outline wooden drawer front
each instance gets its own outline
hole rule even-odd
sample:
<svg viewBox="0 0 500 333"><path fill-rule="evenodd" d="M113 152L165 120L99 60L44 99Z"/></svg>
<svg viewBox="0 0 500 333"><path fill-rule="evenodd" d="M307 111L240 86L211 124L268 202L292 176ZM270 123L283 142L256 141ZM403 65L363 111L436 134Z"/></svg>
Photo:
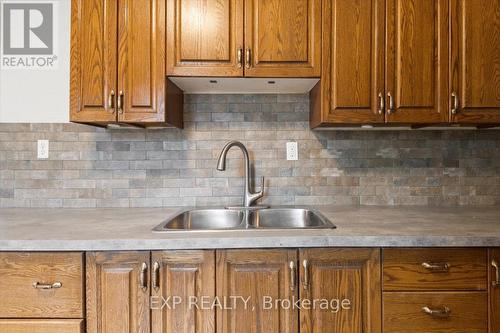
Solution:
<svg viewBox="0 0 500 333"><path fill-rule="evenodd" d="M84 318L83 253L0 253L0 317L7 318ZM45 289L38 289L33 285L37 283L51 285L57 283L61 284L59 288Z"/></svg>
<svg viewBox="0 0 500 333"><path fill-rule="evenodd" d="M84 324L83 320L67 319L49 319L45 320L41 319L0 319L0 332L5 333L84 333Z"/></svg>
<svg viewBox="0 0 500 333"><path fill-rule="evenodd" d="M487 290L487 251L483 249L383 249L383 289L387 291L412 291L435 290ZM448 268L443 267L446 263Z"/></svg>
<svg viewBox="0 0 500 333"><path fill-rule="evenodd" d="M487 333L488 314L487 292L442 292L408 293L390 292L383 295L383 319L384 333L444 333ZM424 312L423 307L427 307L431 310L441 310L447 307L450 311L448 316L431 315Z"/></svg>

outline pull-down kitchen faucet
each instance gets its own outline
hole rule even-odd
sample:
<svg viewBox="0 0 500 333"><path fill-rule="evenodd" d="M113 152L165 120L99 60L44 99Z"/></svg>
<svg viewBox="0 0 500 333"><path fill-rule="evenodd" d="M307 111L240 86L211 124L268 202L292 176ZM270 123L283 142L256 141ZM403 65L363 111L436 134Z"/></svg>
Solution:
<svg viewBox="0 0 500 333"><path fill-rule="evenodd" d="M223 148L220 154L217 165L217 170L222 171L226 170L226 156L228 151L234 146L238 147L243 153L245 161L245 184L244 201L243 203L245 208L251 207L255 201L263 197L264 191L264 176L262 179L261 191L255 193L251 192L250 187L251 187L250 180L250 162L248 152L245 146L241 142L237 141L229 141Z"/></svg>

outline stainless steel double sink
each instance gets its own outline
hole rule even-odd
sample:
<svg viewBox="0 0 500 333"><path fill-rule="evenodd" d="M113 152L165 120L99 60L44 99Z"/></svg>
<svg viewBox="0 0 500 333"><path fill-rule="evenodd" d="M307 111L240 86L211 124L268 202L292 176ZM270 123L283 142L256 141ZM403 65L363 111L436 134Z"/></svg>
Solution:
<svg viewBox="0 0 500 333"><path fill-rule="evenodd" d="M242 209L232 209L216 208L194 209L186 210L165 221L153 229L154 232L187 231L207 231L259 229L265 230L280 229L332 229L337 228L327 218L317 211L305 208L296 208L280 207L282 208Z"/></svg>

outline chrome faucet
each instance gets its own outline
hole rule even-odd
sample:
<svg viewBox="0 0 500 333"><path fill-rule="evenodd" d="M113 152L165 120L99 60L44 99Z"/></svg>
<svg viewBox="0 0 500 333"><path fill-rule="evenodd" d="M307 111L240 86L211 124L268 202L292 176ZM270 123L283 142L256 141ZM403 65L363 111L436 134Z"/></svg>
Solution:
<svg viewBox="0 0 500 333"><path fill-rule="evenodd" d="M250 162L248 152L245 146L241 142L237 141L229 141L223 148L218 159L217 170L222 171L226 170L226 156L228 151L234 146L240 148L243 153L245 161L245 184L244 203L244 207L247 208L251 207L255 201L263 197L264 191L264 177L262 177L262 190L256 193L251 192L250 187L251 187L250 180Z"/></svg>

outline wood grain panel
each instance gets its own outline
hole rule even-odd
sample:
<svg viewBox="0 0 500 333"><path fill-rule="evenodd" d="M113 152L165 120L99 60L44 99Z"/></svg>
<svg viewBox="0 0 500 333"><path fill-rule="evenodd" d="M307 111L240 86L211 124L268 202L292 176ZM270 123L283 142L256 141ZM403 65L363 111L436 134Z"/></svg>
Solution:
<svg viewBox="0 0 500 333"><path fill-rule="evenodd" d="M439 123L448 121L448 81L449 37L449 8L447 0L430 1L426 0L389 0L387 4L387 38L386 93L391 93L394 98L394 109L388 113L387 122L410 123ZM385 104L389 107L389 96Z"/></svg>
<svg viewBox="0 0 500 333"><path fill-rule="evenodd" d="M157 288L153 285L152 296L167 299L171 297L179 297L183 303L161 309L152 309L152 333L204 333L215 332L215 309L205 309L200 306L204 296L212 300L215 296L215 251L160 251L152 253L152 263L159 263L159 268Z"/></svg>
<svg viewBox="0 0 500 333"><path fill-rule="evenodd" d="M488 320L487 305L487 292L457 292L445 293L447 292L407 293L389 292L383 294L383 305L384 317L383 324L385 333L398 333L402 332L409 333L486 333ZM422 307L428 307L435 310L447 307L451 311L449 318L440 318L431 316L423 312Z"/></svg>
<svg viewBox="0 0 500 333"><path fill-rule="evenodd" d="M384 0L323 0L322 50L323 54L321 82L316 91L311 96L311 102L316 106L311 111L311 127L329 124L361 124L384 123L384 114L379 105L379 94L384 95L384 54L385 4Z"/></svg>
<svg viewBox="0 0 500 333"><path fill-rule="evenodd" d="M149 285L149 273L146 277L147 287L144 291L140 285L141 268L144 262L149 268L150 256L149 252L89 252L87 256L86 264L87 300L87 333L122 333L137 332L146 333L150 332Z"/></svg>
<svg viewBox="0 0 500 333"><path fill-rule="evenodd" d="M118 121L137 123L165 122L165 73L165 21L166 17L165 8L165 2L160 0L119 0L119 17L118 21L119 33L118 91L123 91L124 97L123 112L118 111Z"/></svg>
<svg viewBox="0 0 500 333"><path fill-rule="evenodd" d="M439 249L413 248L411 249L383 249L383 272L384 290L389 290L393 291L398 290L408 291L413 290L487 290L487 251L484 249ZM441 265L445 263L449 265L449 269L445 271L435 271L427 269L422 266L423 262Z"/></svg>
<svg viewBox="0 0 500 333"><path fill-rule="evenodd" d="M489 310L490 316L489 325L490 323L489 330L490 333L500 332L500 284L496 284L497 280L495 266L494 268L492 264L493 260L497 265L500 265L500 248L494 248L489 250L489 267L490 271L489 278L489 285L490 291L489 296L490 298L489 303Z"/></svg>
<svg viewBox="0 0 500 333"><path fill-rule="evenodd" d="M172 76L243 76L243 66L238 66L237 49L243 49L243 0L167 0L167 75Z"/></svg>
<svg viewBox="0 0 500 333"><path fill-rule="evenodd" d="M251 68L245 68L245 76L254 77L320 77L321 55L321 0L246 0L245 5L245 48L251 50Z"/></svg>
<svg viewBox="0 0 500 333"><path fill-rule="evenodd" d="M336 332L348 333L353 332L360 332L381 333L381 299L380 276L380 250L376 249L303 249L299 253L301 292L301 299L313 300L318 299L345 299L350 301L350 309L341 310L336 313L329 309L313 308L300 310L300 332L310 333L323 332L321 333ZM310 282L308 287L304 286L306 273ZM308 261L308 270L303 267L304 259Z"/></svg>
<svg viewBox="0 0 500 333"><path fill-rule="evenodd" d="M451 91L456 91L460 99L459 111L456 115L452 115L452 121L462 123L500 123L500 0L452 0L451 17L453 18L451 23L452 37Z"/></svg>
<svg viewBox="0 0 500 333"><path fill-rule="evenodd" d="M217 252L217 296L223 298L234 296L250 297L249 307L245 309L243 302L239 302L234 310L226 309L217 312L217 332L221 333L240 332L272 332L289 333L298 331L298 311L294 309L287 309L279 307L274 307L266 310L263 303L265 295L277 299L292 299L292 296L297 295L297 288L291 289L291 279L289 265L290 261L296 262L297 254L295 250L226 250Z"/></svg>
<svg viewBox="0 0 500 333"><path fill-rule="evenodd" d="M104 123L116 121L116 112L112 105L107 104L112 90L116 90L117 60L117 0L76 0L71 2L71 44L70 117L70 121L81 122L89 122Z"/></svg>
<svg viewBox="0 0 500 333"><path fill-rule="evenodd" d="M0 257L0 317L7 318L83 318L84 314L83 253L64 253L24 252L10 253L1 252ZM61 288L44 290L34 288L33 284L37 282L43 284L52 284L58 281L62 284Z"/></svg>
<svg viewBox="0 0 500 333"><path fill-rule="evenodd" d="M84 333L85 329L84 320L78 319L0 319L0 332L5 333Z"/></svg>

